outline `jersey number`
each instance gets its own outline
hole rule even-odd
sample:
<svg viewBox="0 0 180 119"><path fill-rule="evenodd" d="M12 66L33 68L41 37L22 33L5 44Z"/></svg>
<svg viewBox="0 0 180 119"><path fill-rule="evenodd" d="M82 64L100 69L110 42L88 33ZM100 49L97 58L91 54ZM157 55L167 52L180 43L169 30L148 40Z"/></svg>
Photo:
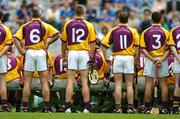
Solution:
<svg viewBox="0 0 180 119"><path fill-rule="evenodd" d="M63 67L63 59L60 59L60 72L66 71L66 68Z"/></svg>
<svg viewBox="0 0 180 119"><path fill-rule="evenodd" d="M8 67L7 65L7 70L10 70L12 68L11 61L12 60L8 59L8 65L7 63Z"/></svg>
<svg viewBox="0 0 180 119"><path fill-rule="evenodd" d="M153 34L153 38L156 38L155 41L157 44L158 45L152 45L153 49L159 49L161 46L161 41L160 43L161 35Z"/></svg>
<svg viewBox="0 0 180 119"><path fill-rule="evenodd" d="M36 35L41 33L40 32L38 29L33 29L30 33L30 41L33 43L38 43L40 40L40 36L38 35ZM35 34L35 33L36 33L36 34Z"/></svg>
<svg viewBox="0 0 180 119"><path fill-rule="evenodd" d="M179 37L180 39L180 35L179 33L176 37L177 41L178 40L177 44L177 48L180 48L180 42Z"/></svg>
<svg viewBox="0 0 180 119"><path fill-rule="evenodd" d="M120 35L120 49L126 49L127 47L127 35Z"/></svg>
<svg viewBox="0 0 180 119"><path fill-rule="evenodd" d="M77 29L77 30L74 28L72 28L72 42L75 43L75 42L78 43L83 42L82 36L83 38L85 34L85 31L82 29Z"/></svg>

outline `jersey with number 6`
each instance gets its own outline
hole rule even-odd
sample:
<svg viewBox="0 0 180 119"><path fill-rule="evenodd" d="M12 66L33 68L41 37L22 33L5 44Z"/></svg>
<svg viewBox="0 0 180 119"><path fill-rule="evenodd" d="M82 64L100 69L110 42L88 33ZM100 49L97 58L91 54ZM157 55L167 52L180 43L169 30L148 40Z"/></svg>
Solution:
<svg viewBox="0 0 180 119"><path fill-rule="evenodd" d="M75 18L67 22L64 26L63 31L61 35L61 39L62 41L67 43L67 46L68 50L88 50L86 51L90 50L90 48L89 43L94 42L96 39L96 34L95 30L93 26L90 22L87 21L82 18Z"/></svg>
<svg viewBox="0 0 180 119"><path fill-rule="evenodd" d="M63 66L63 60L62 55L58 55L55 59L54 61L54 65L55 77L56 78L64 79L67 78L67 72L66 74L67 68L64 64Z"/></svg>
<svg viewBox="0 0 180 119"><path fill-rule="evenodd" d="M7 26L6 26L1 23L0 24L0 52L3 50L6 45L12 45L12 36L11 32Z"/></svg>
<svg viewBox="0 0 180 119"><path fill-rule="evenodd" d="M143 32L141 35L140 42L140 46L141 48L145 48L150 54L150 55L154 57L161 56L164 54L165 50L167 50L167 48L168 48L166 44L168 40L169 34L169 32L158 24L155 24L153 25L149 28L144 31Z"/></svg>
<svg viewBox="0 0 180 119"><path fill-rule="evenodd" d="M48 38L51 38L55 36L59 33L54 27L49 24L46 23L37 18L35 18L33 19L27 23L21 26L14 36L14 37L20 41L23 41L24 39L24 44L26 49L32 49L37 50L45 48L45 43L46 43Z"/></svg>
<svg viewBox="0 0 180 119"><path fill-rule="evenodd" d="M171 46L175 46L178 53L180 54L180 26L178 26L174 28L170 31L170 36L168 41L167 44L167 45Z"/></svg>
<svg viewBox="0 0 180 119"><path fill-rule="evenodd" d="M139 44L139 36L137 32L134 28L129 27L126 25L120 25L116 27L109 31L108 34L107 34L102 42L102 45L108 48L112 45L113 47L113 54L112 54L113 56L118 55L135 55L135 47L133 46L138 46Z"/></svg>
<svg viewBox="0 0 180 119"><path fill-rule="evenodd" d="M8 65L8 70L6 78L6 82L7 82L20 78L21 66L19 59L14 56L15 55L9 54L8 53L7 59L8 57L8 62L7 67Z"/></svg>

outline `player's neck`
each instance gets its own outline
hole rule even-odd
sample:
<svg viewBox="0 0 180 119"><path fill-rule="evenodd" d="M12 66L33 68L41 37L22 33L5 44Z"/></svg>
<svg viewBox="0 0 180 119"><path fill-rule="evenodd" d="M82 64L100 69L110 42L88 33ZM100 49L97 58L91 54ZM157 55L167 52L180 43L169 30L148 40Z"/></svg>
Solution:
<svg viewBox="0 0 180 119"><path fill-rule="evenodd" d="M127 26L127 23L119 23L119 26Z"/></svg>
<svg viewBox="0 0 180 119"><path fill-rule="evenodd" d="M84 16L78 16L76 14L74 18L79 19L84 19Z"/></svg>
<svg viewBox="0 0 180 119"><path fill-rule="evenodd" d="M161 24L159 23L153 23L152 26L161 26Z"/></svg>

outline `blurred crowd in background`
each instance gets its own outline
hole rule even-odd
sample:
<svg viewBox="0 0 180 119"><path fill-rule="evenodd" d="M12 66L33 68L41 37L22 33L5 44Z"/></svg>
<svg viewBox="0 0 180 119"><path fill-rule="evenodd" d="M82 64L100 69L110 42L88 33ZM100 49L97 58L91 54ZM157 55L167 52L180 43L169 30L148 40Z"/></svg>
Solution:
<svg viewBox="0 0 180 119"><path fill-rule="evenodd" d="M152 12L157 11L161 12L163 16L162 26L168 30L180 24L180 0L0 0L0 6L3 10L5 14L3 22L11 28L12 33L15 33L19 26L30 20L30 12L32 7L37 6L42 9L42 20L47 22L51 24L61 32L63 26L66 21L74 17L74 8L76 4L84 4L86 7L86 19L94 24L99 39L102 40L109 30L110 29L118 24L118 15L120 11L124 10L129 12L129 20L128 22L129 26L136 28L140 33L148 27L151 26L151 21L150 17ZM56 55L60 53L60 49L59 44L60 44L60 40L53 44L49 49L52 54Z"/></svg>

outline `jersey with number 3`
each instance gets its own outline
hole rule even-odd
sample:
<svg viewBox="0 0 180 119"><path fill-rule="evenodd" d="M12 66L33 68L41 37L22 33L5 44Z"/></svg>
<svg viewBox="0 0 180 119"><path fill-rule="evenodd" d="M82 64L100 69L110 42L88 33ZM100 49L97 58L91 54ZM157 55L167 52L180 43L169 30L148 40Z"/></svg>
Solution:
<svg viewBox="0 0 180 119"><path fill-rule="evenodd" d="M8 61L7 68L8 70L6 78L6 82L14 80L20 78L20 74L21 66L19 59L14 56L15 55L9 54L7 55Z"/></svg>
<svg viewBox="0 0 180 119"><path fill-rule="evenodd" d="M67 43L67 46L68 50L88 50L86 51L90 50L90 48L89 43L94 42L96 39L96 34L95 30L93 26L90 22L87 21L82 18L75 18L67 22L64 26L63 31L61 35L61 39L62 41Z"/></svg>
<svg viewBox="0 0 180 119"><path fill-rule="evenodd" d="M170 31L170 36L168 41L167 44L167 45L171 46L175 46L178 53L180 54L180 26L178 26L174 28Z"/></svg>
<svg viewBox="0 0 180 119"><path fill-rule="evenodd" d="M153 25L149 28L144 31L141 35L140 42L140 46L141 48L145 48L150 54L151 56L155 57L162 56L167 49L168 48L166 43L167 43L169 35L169 32L165 29L163 28L158 24L154 25Z"/></svg>
<svg viewBox="0 0 180 119"><path fill-rule="evenodd" d="M139 36L137 32L134 28L129 27L125 25L120 25L116 27L109 31L108 34L107 34L102 42L102 45L108 48L112 45L113 47L113 54L112 54L113 56L118 55L135 55L135 47L133 46L138 46L139 44Z"/></svg>
<svg viewBox="0 0 180 119"><path fill-rule="evenodd" d="M24 44L26 49L30 49L39 50L45 48L45 43L46 43L48 38L51 38L55 36L59 33L54 27L44 22L39 19L32 19L31 21L21 26L14 36L14 37L20 41L25 40Z"/></svg>
<svg viewBox="0 0 180 119"><path fill-rule="evenodd" d="M3 50L6 45L12 45L12 36L11 32L8 27L0 23L0 52Z"/></svg>

